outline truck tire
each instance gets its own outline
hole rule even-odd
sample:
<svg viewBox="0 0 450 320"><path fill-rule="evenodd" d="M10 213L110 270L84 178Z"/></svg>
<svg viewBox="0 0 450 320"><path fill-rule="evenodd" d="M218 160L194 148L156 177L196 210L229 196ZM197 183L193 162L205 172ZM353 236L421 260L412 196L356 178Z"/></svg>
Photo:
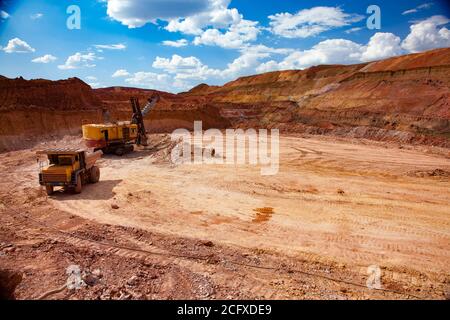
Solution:
<svg viewBox="0 0 450 320"><path fill-rule="evenodd" d="M98 167L97 166L93 166L90 170L89 179L90 183L95 183L99 181L100 175L100 171Z"/></svg>
<svg viewBox="0 0 450 320"><path fill-rule="evenodd" d="M134 151L134 146L131 144L127 145L125 147L125 153L130 153Z"/></svg>
<svg viewBox="0 0 450 320"><path fill-rule="evenodd" d="M74 189L75 193L81 193L82 189L82 178L78 173L77 180L77 184L76 184Z"/></svg>
<svg viewBox="0 0 450 320"><path fill-rule="evenodd" d="M52 195L54 191L54 187L51 185L46 185L45 188L46 186L46 191L47 195Z"/></svg>
<svg viewBox="0 0 450 320"><path fill-rule="evenodd" d="M118 156L123 156L125 152L125 149L122 147L117 147L119 148L115 149L115 154Z"/></svg>

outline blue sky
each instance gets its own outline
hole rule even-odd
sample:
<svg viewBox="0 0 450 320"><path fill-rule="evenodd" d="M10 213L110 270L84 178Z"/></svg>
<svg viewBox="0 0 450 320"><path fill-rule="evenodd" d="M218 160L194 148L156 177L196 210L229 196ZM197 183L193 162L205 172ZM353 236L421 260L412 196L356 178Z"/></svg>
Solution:
<svg viewBox="0 0 450 320"><path fill-rule="evenodd" d="M0 0L0 74L9 77L60 79L78 77L94 87L127 86L157 89L174 92L184 91L200 83L223 84L240 76L285 69L301 69L320 64L347 64L364 62L442 47L450 47L450 8L446 1L403 1L314 1L288 0L279 1L253 0L90 0ZM381 29L367 28L367 7L377 4L381 11ZM71 4L80 8L80 29L69 29L66 22L70 15L66 11Z"/></svg>

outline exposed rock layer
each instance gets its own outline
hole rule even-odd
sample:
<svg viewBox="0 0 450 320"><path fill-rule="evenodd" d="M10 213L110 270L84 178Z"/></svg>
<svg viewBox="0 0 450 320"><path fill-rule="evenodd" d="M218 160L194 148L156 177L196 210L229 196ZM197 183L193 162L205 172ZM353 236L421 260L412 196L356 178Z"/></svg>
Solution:
<svg viewBox="0 0 450 320"><path fill-rule="evenodd" d="M145 121L149 132L170 132L177 128L192 128L194 120L203 120L203 128L252 127L279 128L283 131L358 137L380 140L391 140L403 143L420 143L450 147L450 47L422 53L398 57L370 63L346 66L338 65L317 66L304 70L294 70L274 72L240 78L221 86L200 85L187 92L176 95L160 91L161 100ZM112 119L129 120L131 111L129 97L134 96L139 97L142 107L155 90L118 87L93 89L77 78L57 81L0 78L0 149L20 148L36 139L48 136L79 133L82 122L102 122L102 110L109 109Z"/></svg>

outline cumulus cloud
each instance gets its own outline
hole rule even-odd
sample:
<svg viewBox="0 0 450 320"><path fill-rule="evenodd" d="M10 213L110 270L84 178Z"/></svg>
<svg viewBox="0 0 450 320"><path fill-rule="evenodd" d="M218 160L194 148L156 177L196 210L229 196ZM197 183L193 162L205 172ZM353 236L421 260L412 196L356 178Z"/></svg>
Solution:
<svg viewBox="0 0 450 320"><path fill-rule="evenodd" d="M450 45L450 30L443 26L450 22L450 20L444 16L436 15L412 25L410 28L410 33L402 43L403 48L411 52L418 52L434 48L449 47Z"/></svg>
<svg viewBox="0 0 450 320"><path fill-rule="evenodd" d="M328 64L350 64L376 60L398 55L403 53L400 43L400 38L391 33L377 33L370 38L368 45L362 45L352 41L344 39L329 39L321 42L314 46L310 49L301 51L295 51L286 56L282 61L278 62L274 60L267 61L259 65L256 69L257 72L266 72L278 70L299 69L304 69L315 65Z"/></svg>
<svg viewBox="0 0 450 320"><path fill-rule="evenodd" d="M171 87L170 80L169 76L165 74L159 74L151 72L145 72L141 71L135 73L130 77L125 79L125 83L126 82L131 85L136 86L149 88L153 88L162 90L166 90Z"/></svg>
<svg viewBox="0 0 450 320"><path fill-rule="evenodd" d="M192 56L188 57L182 57L176 54L169 58L156 57L152 65L156 69L161 69L170 74L175 74L175 79L181 80L184 79L184 80L189 79L204 80L212 76L217 76L220 74L220 70L212 69L205 65L197 58Z"/></svg>
<svg viewBox="0 0 450 320"><path fill-rule="evenodd" d="M232 0L169 0L165 1L157 0L129 0L125 1L117 0L107 0L107 13L109 17L122 23L130 28L140 27L148 23L153 23L157 24L159 20L167 22L165 29L170 32L180 32L185 34L198 36L193 40L195 44L213 45L225 48L240 48L244 43L255 40L260 31L256 21L244 20L243 17L236 8L227 8ZM164 41L163 44L168 46L179 47L188 45L187 40L182 39L177 41Z"/></svg>
<svg viewBox="0 0 450 320"><path fill-rule="evenodd" d="M162 44L166 46L177 47L183 47L188 45L188 41L185 39L180 39L175 41L167 40L163 41Z"/></svg>
<svg viewBox="0 0 450 320"><path fill-rule="evenodd" d="M208 9L197 14L183 18L171 19L165 29L171 32L180 32L193 35L200 35L203 31L204 28L209 27L221 29L227 28L230 25L238 24L242 19L242 15L234 8L229 9L228 6L231 0L210 0L210 5Z"/></svg>
<svg viewBox="0 0 450 320"><path fill-rule="evenodd" d="M427 9L433 6L433 3L425 3L423 4L418 6L412 9L407 10L402 13L402 15L406 15L414 13L416 13L422 10Z"/></svg>
<svg viewBox="0 0 450 320"><path fill-rule="evenodd" d="M122 50L126 49L126 45L121 43L117 44L103 44L95 45L95 48L99 49L114 50Z"/></svg>
<svg viewBox="0 0 450 320"><path fill-rule="evenodd" d="M124 77L126 77L130 75L130 74L127 70L123 69L119 69L115 71L112 75L113 78Z"/></svg>
<svg viewBox="0 0 450 320"><path fill-rule="evenodd" d="M241 20L239 23L231 25L227 32L222 32L217 29L208 29L203 32L200 36L195 37L193 43L196 45L213 45L218 46L224 48L240 48L246 43L256 40L257 37L260 31L257 26L258 22L247 20Z"/></svg>
<svg viewBox="0 0 450 320"><path fill-rule="evenodd" d="M273 60L269 60L269 61L262 63L256 68L256 72L259 73L264 73L278 70L280 69L279 64L277 61Z"/></svg>
<svg viewBox="0 0 450 320"><path fill-rule="evenodd" d="M9 41L7 45L7 46L1 49L7 53L24 53L35 52L35 49L31 47L28 43L18 38L14 38L10 40Z"/></svg>
<svg viewBox="0 0 450 320"><path fill-rule="evenodd" d="M402 54L402 49L400 44L401 40L399 37L391 33L377 33L373 36L372 36L366 48L361 56L361 61L369 61L386 58Z"/></svg>
<svg viewBox="0 0 450 320"><path fill-rule="evenodd" d="M39 57L32 60L32 62L37 63L42 63L46 64L55 61L57 59L56 57L50 54L46 54L43 56Z"/></svg>
<svg viewBox="0 0 450 320"><path fill-rule="evenodd" d="M68 57L64 65L58 65L58 68L62 70L66 70L82 68L91 68L96 66L93 62L97 60L101 60L102 58L95 55L95 53L89 52L91 53L83 54L79 52L78 52Z"/></svg>
<svg viewBox="0 0 450 320"><path fill-rule="evenodd" d="M339 7L329 7L320 6L302 10L294 14L288 13L280 13L269 16L271 29L272 32L277 35L288 38L305 38L315 36L321 33L332 29L350 25L363 19L364 17L360 15L346 13Z"/></svg>
<svg viewBox="0 0 450 320"><path fill-rule="evenodd" d="M332 64L337 63L348 64L358 62L361 56L363 50L363 46L350 40L340 39L329 39L319 43L308 50L295 52L286 57L280 64L280 69L303 69L314 65L325 64Z"/></svg>
<svg viewBox="0 0 450 320"><path fill-rule="evenodd" d="M124 1L122 0L107 0L107 13L109 17L122 23L130 28L140 27L148 23L155 23L158 19L167 21L173 19L190 16L207 11L211 4L211 1L207 0L131 0Z"/></svg>
<svg viewBox="0 0 450 320"><path fill-rule="evenodd" d="M152 64L153 68L162 70L173 78L173 82L178 84L175 86L186 88L191 87L201 81L214 79L220 81L230 80L239 76L253 74L256 68L260 63L262 59L268 58L275 54L281 55L285 55L295 51L291 49L279 48L273 48L262 45L250 46L249 45L244 48L240 49L240 56L235 59L231 62L223 69L217 69L211 68L196 57L192 56L188 57L182 57L178 55L174 55L169 58L157 57Z"/></svg>

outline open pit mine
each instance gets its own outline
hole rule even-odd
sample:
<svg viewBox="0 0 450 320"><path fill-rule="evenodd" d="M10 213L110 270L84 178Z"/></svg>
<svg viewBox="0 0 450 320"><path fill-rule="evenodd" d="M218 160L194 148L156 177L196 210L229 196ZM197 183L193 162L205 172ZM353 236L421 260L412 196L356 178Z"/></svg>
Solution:
<svg viewBox="0 0 450 320"><path fill-rule="evenodd" d="M278 71L239 78L222 86L200 85L180 94L124 87L93 89L77 77L58 81L0 77L0 281L2 298L34 299L450 299L450 48L445 48L356 65L322 65L303 70ZM224 160L227 152L207 147L206 135L194 136L180 149L180 141L172 139L172 132L180 128L192 133L196 121L201 121L203 133L212 128L224 133L229 129L275 129L279 131L277 174L261 175L261 164L220 161L199 164L173 160L173 150L184 150L183 156L194 157L196 148L201 154ZM80 290L70 290L66 284L69 275L80 275ZM239 146L249 155L256 146L245 142Z"/></svg>

